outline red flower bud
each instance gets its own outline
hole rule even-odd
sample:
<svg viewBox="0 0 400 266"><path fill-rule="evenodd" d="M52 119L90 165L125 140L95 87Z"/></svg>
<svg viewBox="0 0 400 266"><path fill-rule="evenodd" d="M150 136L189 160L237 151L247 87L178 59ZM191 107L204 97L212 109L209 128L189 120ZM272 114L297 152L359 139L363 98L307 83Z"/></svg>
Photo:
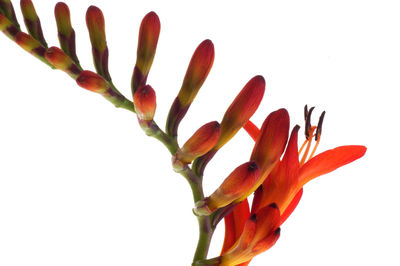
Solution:
<svg viewBox="0 0 400 266"><path fill-rule="evenodd" d="M228 205L233 202L240 202L243 197L250 194L250 190L254 185L257 181L260 176L260 171L256 163L252 162L248 162L241 165L234 170L223 182L216 191L203 201L196 203L197 208L194 210L197 214L204 215L209 215L217 209Z"/></svg>
<svg viewBox="0 0 400 266"><path fill-rule="evenodd" d="M104 17L102 12L98 7L94 6L90 6L87 11L86 16L86 22L90 37L91 42L93 47L96 49L101 53L105 50L107 46L106 42L105 27L105 22Z"/></svg>
<svg viewBox="0 0 400 266"><path fill-rule="evenodd" d="M245 125L253 114L254 114L262 100L265 90L265 79L261 76L255 76L248 82L234 100L225 113L221 123L222 132L221 133L221 137L216 147L218 149L222 147L226 143Z"/></svg>
<svg viewBox="0 0 400 266"><path fill-rule="evenodd" d="M77 78L81 71L79 69L74 63L71 58L67 55L60 49L56 47L52 47L48 49L47 50L45 54L46 59L55 67L65 72L75 79Z"/></svg>
<svg viewBox="0 0 400 266"><path fill-rule="evenodd" d="M142 120L148 121L153 120L154 114L155 114L156 104L156 94L154 90L151 86L147 85L140 88L135 92L133 100L136 112L139 119Z"/></svg>
<svg viewBox="0 0 400 266"><path fill-rule="evenodd" d="M180 104L184 107L192 103L198 92L200 88L203 84L207 77L210 71L213 64L214 58L214 47L213 43L209 40L205 40L198 46L193 55L190 62L180 91L178 97Z"/></svg>
<svg viewBox="0 0 400 266"><path fill-rule="evenodd" d="M177 152L176 157L178 160L184 163L189 163L198 157L202 156L214 147L218 140L220 135L220 126L218 122L214 121L208 123L204 125L195 132L183 146L182 149Z"/></svg>
<svg viewBox="0 0 400 266"><path fill-rule="evenodd" d="M160 20L155 12L149 12L143 19L141 23L138 40L137 57L136 65L140 70L142 75L147 76L151 67L156 51L159 36L160 32Z"/></svg>
<svg viewBox="0 0 400 266"><path fill-rule="evenodd" d="M86 89L97 93L104 94L110 89L110 87L109 83L96 73L89 71L85 70L84 69L79 76L76 81L79 86Z"/></svg>

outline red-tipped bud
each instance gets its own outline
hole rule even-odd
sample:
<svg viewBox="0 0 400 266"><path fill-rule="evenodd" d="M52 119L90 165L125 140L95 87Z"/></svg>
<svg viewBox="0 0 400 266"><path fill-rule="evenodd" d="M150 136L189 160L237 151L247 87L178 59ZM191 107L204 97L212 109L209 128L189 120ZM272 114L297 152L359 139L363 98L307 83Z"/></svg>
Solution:
<svg viewBox="0 0 400 266"><path fill-rule="evenodd" d="M220 135L220 126L217 121L213 121L206 124L199 128L186 142L183 146L182 149L177 152L176 157L178 160L184 163L189 163L198 157L202 156L214 147L218 140Z"/></svg>
<svg viewBox="0 0 400 266"><path fill-rule="evenodd" d="M221 125L222 130L221 137L216 147L218 149L222 147L226 143L245 125L253 114L254 114L262 100L265 90L265 79L261 76L255 76L248 82L234 100L227 110L222 120Z"/></svg>
<svg viewBox="0 0 400 266"><path fill-rule="evenodd" d="M280 109L276 111L271 113L265 120L261 128L257 139L251 156L251 160L255 161L259 165L262 172L263 178L262 182L266 177L272 170L280 158L285 148L288 137L289 131L289 115L286 109Z"/></svg>
<svg viewBox="0 0 400 266"><path fill-rule="evenodd" d="M198 46L193 55L190 62L180 91L178 97L180 104L184 107L192 103L198 92L200 88L203 84L207 77L210 71L213 64L214 58L214 47L213 43L209 40L205 40Z"/></svg>
<svg viewBox="0 0 400 266"><path fill-rule="evenodd" d="M78 77L81 71L79 69L74 63L71 58L67 55L60 49L56 47L52 47L48 49L47 50L45 54L46 59L55 67L65 72L75 79Z"/></svg>
<svg viewBox="0 0 400 266"><path fill-rule="evenodd" d="M68 6L64 3L62 2L58 2L55 7L54 14L55 12L55 17L57 25L58 31L60 33L67 37L71 35L73 31L71 23L70 11Z"/></svg>
<svg viewBox="0 0 400 266"><path fill-rule="evenodd" d="M11 1L9 0L0 0L0 13L1 13L11 22L12 22L17 29L20 30L20 27L16 18L14 9Z"/></svg>
<svg viewBox="0 0 400 266"><path fill-rule="evenodd" d="M47 47L47 44L43 35L40 20L37 14L33 4L31 0L21 0L20 4L22 13L24 18L24 21L30 35L40 42L44 47Z"/></svg>
<svg viewBox="0 0 400 266"><path fill-rule="evenodd" d="M76 54L75 33L74 29L72 28L71 21L70 11L67 5L62 2L58 2L55 7L55 15L57 26L58 32L58 36L61 48L79 67L79 61Z"/></svg>
<svg viewBox="0 0 400 266"><path fill-rule="evenodd" d="M156 51L159 36L160 32L160 20L155 12L149 12L143 19L141 23L139 34L137 53L137 57L136 66L140 71L143 76L147 76L151 67Z"/></svg>
<svg viewBox="0 0 400 266"><path fill-rule="evenodd" d="M202 85L207 77L209 72L211 69L214 59L214 44L209 40L205 40L198 46L193 55L189 64L182 86L178 95L172 105L167 118L166 130L168 135L176 137L179 125L181 121L184 117Z"/></svg>
<svg viewBox="0 0 400 266"><path fill-rule="evenodd" d="M104 51L105 50L107 45L106 43L105 26L105 22L104 17L102 12L98 7L94 6L90 6L87 11L86 16L86 22L90 37L91 42L93 47L99 51L100 53Z"/></svg>
<svg viewBox="0 0 400 266"><path fill-rule="evenodd" d="M221 257L221 265L227 266L230 265L237 265L248 262L250 260L255 256L265 251L273 246L280 236L280 231L279 227L280 223L280 212L275 204L272 204L263 208L248 219L245 225L242 233L239 239L230 250Z"/></svg>
<svg viewBox="0 0 400 266"><path fill-rule="evenodd" d="M251 193L250 190L254 185L257 181L260 176L260 171L256 163L252 162L248 162L241 165L234 170L224 181L214 193L204 200L196 203L196 207L195 212L200 215L208 215L210 214L219 208L226 206L234 202L240 202L240 199Z"/></svg>
<svg viewBox="0 0 400 266"><path fill-rule="evenodd" d="M153 120L156 108L156 94L154 90L151 86L147 85L138 89L134 95L133 100L133 101L137 115L140 120L149 121Z"/></svg>
<svg viewBox="0 0 400 266"><path fill-rule="evenodd" d="M102 11L98 8L94 6L90 6L87 11L86 16L86 20L87 26L89 33L92 46L92 51L94 62L95 67L98 74L103 77L108 81L111 81L111 77L108 70L108 50L105 31L105 24L104 17Z"/></svg>
<svg viewBox="0 0 400 266"><path fill-rule="evenodd" d="M93 72L85 70L86 71L82 71L76 81L79 86L86 89L97 93L104 94L110 89L110 85L109 84L106 80L97 74Z"/></svg>
<svg viewBox="0 0 400 266"><path fill-rule="evenodd" d="M15 35L19 32L18 28L6 17L2 14L0 12L0 31L1 31L8 37L13 40L14 40Z"/></svg>

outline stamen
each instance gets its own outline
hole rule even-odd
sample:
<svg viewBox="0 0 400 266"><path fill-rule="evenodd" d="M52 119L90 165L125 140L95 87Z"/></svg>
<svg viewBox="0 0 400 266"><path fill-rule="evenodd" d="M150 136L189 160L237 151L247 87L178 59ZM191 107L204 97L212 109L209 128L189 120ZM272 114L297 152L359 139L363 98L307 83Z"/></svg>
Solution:
<svg viewBox="0 0 400 266"><path fill-rule="evenodd" d="M308 114L308 107L309 106L305 105L304 110L304 120L307 120Z"/></svg>
<svg viewBox="0 0 400 266"><path fill-rule="evenodd" d="M309 137L306 141L307 145L301 160L300 162L300 166L304 165L304 162L305 164L309 152L311 147L312 141L312 137ZM314 126L310 126L309 133L308 131L308 136L313 136L314 132L316 129L316 127ZM310 110L311 112L311 109Z"/></svg>
<svg viewBox="0 0 400 266"><path fill-rule="evenodd" d="M314 147L307 161L311 159L314 155L319 144L320 140L319 138L316 142Z"/></svg>
<svg viewBox="0 0 400 266"><path fill-rule="evenodd" d="M301 153L308 141L307 138L303 143L298 153L301 154Z"/></svg>
<svg viewBox="0 0 400 266"><path fill-rule="evenodd" d="M319 119L319 120L316 133L315 138L315 139L317 142L320 138L322 131L322 126L324 118L326 112L324 111L323 111Z"/></svg>
<svg viewBox="0 0 400 266"><path fill-rule="evenodd" d="M315 107L312 107L307 113L307 115L305 123L305 133L306 139L309 139L310 137L311 121L311 116L313 111Z"/></svg>

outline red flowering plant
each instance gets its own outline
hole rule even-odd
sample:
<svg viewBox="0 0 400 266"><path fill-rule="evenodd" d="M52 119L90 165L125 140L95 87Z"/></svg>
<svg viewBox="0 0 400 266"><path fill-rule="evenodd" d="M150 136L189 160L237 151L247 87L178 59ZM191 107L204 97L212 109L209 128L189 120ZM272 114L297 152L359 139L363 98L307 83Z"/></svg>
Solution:
<svg viewBox="0 0 400 266"><path fill-rule="evenodd" d="M156 109L156 92L148 82L148 77L156 51L160 30L160 22L158 16L153 12L148 13L143 19L140 27L136 62L132 77L132 100L122 94L113 83L108 67L108 49L106 37L104 16L99 8L92 6L86 12L86 22L92 46L92 53L96 72L86 70L81 66L76 53L75 33L71 23L69 8L66 4L61 2L56 5L55 12L60 47L48 47L41 28L40 20L31 0L21 0L21 8L28 34L22 31L16 18L13 6L10 0L0 0L0 30L8 37L28 52L52 68L64 71L83 88L99 94L116 106L135 113L139 124L146 134L155 138L165 145L171 154L173 169L187 180L193 193L194 204L193 213L197 216L200 234L192 265L248 265L253 257L271 248L279 238L281 225L290 215L296 207L303 193L303 186L314 178L330 172L363 156L366 151L364 146L341 146L315 155L322 133L323 112L316 126L312 125L311 118L314 108L309 109L305 106L305 142L298 148L298 134L300 127L296 125L289 134L289 115L286 109L280 109L268 115L260 129L249 120L260 104L265 90L265 79L261 76L255 76L247 83L228 108L220 122L212 121L200 127L183 145L179 145L177 138L180 124L210 72L214 59L214 45L209 39L199 44L191 59L180 90L171 107L167 118L165 131L153 120ZM243 127L255 141L255 145L248 161L234 168L217 189L209 197L203 194L203 174L207 165L214 156ZM208 258L208 252L213 233L221 220L225 220L225 237L220 257ZM251 209L247 198L254 194Z"/></svg>

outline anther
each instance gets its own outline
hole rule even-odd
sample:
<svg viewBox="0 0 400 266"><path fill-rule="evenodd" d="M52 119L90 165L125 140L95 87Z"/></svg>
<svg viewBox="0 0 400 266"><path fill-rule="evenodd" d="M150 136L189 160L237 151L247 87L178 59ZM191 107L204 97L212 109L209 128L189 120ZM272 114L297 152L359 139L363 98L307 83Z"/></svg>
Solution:
<svg viewBox="0 0 400 266"><path fill-rule="evenodd" d="M307 113L307 117L304 119L306 120L305 123L305 133L306 139L309 139L310 137L311 121L311 116L313 111L315 107L310 108Z"/></svg>
<svg viewBox="0 0 400 266"><path fill-rule="evenodd" d="M318 140L320 138L322 131L322 126L324 118L326 112L324 111L323 111L319 119L319 120L315 136L315 140Z"/></svg>

